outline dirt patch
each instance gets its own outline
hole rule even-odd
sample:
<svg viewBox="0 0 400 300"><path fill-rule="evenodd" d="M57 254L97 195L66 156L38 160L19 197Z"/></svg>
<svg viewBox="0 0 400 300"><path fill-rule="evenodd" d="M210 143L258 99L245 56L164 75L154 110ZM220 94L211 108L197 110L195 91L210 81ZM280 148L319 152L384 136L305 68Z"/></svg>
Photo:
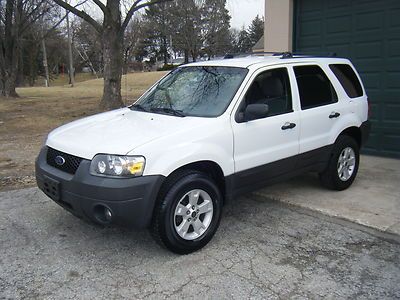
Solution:
<svg viewBox="0 0 400 300"><path fill-rule="evenodd" d="M11 99L0 98L0 190L6 190L35 185L34 174L34 161L49 132L59 126L80 118L100 112L98 105L102 93L103 83L102 78L78 83L73 89L69 85L49 87L33 87L16 89L21 98ZM146 73L135 73L123 76L122 87L122 93L125 103L130 104L136 99L150 86L166 72L148 72Z"/></svg>

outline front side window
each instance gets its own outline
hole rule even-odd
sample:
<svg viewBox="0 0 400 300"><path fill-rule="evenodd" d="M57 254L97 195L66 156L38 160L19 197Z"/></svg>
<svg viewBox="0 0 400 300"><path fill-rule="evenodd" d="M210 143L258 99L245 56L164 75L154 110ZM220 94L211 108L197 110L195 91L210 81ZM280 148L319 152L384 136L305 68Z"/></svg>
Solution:
<svg viewBox="0 0 400 300"><path fill-rule="evenodd" d="M287 68L276 68L278 69L269 70L257 75L247 92L245 98L245 105L243 109L250 104L268 104L268 115L271 116L287 113L292 111L292 101L290 83Z"/></svg>
<svg viewBox="0 0 400 300"><path fill-rule="evenodd" d="M302 110L325 105L337 102L338 100L336 92L328 77L320 67L315 65L308 65L306 66L298 66L294 67L295 74L299 91L301 106Z"/></svg>
<svg viewBox="0 0 400 300"><path fill-rule="evenodd" d="M130 108L156 113L178 113L183 116L215 117L221 115L227 108L249 70L244 68L228 67L196 66L192 67L184 67L174 70L151 89Z"/></svg>

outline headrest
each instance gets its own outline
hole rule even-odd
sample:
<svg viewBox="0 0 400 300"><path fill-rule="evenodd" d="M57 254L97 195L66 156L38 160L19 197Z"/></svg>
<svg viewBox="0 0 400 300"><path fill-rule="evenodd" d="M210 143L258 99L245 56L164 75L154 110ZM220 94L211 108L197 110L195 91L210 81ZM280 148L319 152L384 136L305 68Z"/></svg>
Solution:
<svg viewBox="0 0 400 300"><path fill-rule="evenodd" d="M266 98L272 98L279 97L284 95L284 88L282 83L281 78L274 76L267 76L269 77L264 77L262 81L260 83L261 88Z"/></svg>

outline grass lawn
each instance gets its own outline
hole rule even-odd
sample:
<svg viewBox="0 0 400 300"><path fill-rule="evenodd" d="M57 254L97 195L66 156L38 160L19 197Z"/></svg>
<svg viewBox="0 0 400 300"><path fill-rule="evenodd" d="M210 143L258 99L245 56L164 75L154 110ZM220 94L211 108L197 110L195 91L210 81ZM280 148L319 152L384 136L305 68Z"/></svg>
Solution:
<svg viewBox="0 0 400 300"><path fill-rule="evenodd" d="M56 86L60 86L67 85L69 82L69 78L68 74L59 74L59 75L50 80L50 85L51 87ZM96 79L96 76L90 73L77 73L75 76L75 82L80 82L87 81L92 79ZM35 86L39 87L43 87L45 86L45 82L44 77L39 77L36 81L34 85Z"/></svg>
<svg viewBox="0 0 400 300"><path fill-rule="evenodd" d="M0 190L4 190L34 185L34 161L47 135L52 129L76 119L100 112L98 105L102 94L103 84L103 79L95 79L77 83L73 88L67 85L54 85L48 88L42 87L27 87L16 89L21 98L11 99L0 98ZM143 73L133 73L122 77L122 96L125 103L130 104L140 96L148 87L165 74L165 72L147 72Z"/></svg>

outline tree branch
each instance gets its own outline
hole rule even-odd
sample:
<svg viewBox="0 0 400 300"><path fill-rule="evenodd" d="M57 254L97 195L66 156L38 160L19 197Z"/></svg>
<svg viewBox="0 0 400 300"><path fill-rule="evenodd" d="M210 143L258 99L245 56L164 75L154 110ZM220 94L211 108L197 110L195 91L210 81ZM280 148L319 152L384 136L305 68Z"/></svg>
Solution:
<svg viewBox="0 0 400 300"><path fill-rule="evenodd" d="M143 3L139 5L139 3L143 0L136 0L133 4L129 10L121 27L121 30L124 31L129 23L134 13L142 8L147 7L164 2L173 1L171 0L151 0L147 2Z"/></svg>
<svg viewBox="0 0 400 300"><path fill-rule="evenodd" d="M74 14L75 15L83 19L94 27L97 32L101 33L102 31L102 26L85 12L81 10L79 10L67 3L61 0L53 0L55 3Z"/></svg>
<svg viewBox="0 0 400 300"><path fill-rule="evenodd" d="M93 0L93 1L103 12L104 14L106 11L106 6L99 0Z"/></svg>
<svg viewBox="0 0 400 300"><path fill-rule="evenodd" d="M59 25L66 19L68 13L55 24L49 29L47 31L42 37L42 39L46 39L58 26ZM42 42L40 41L42 40L38 41L38 43Z"/></svg>
<svg viewBox="0 0 400 300"><path fill-rule="evenodd" d="M25 16L25 20L27 20L32 16L38 11L41 9L42 9L42 5L47 1L45 0L40 1L42 2L36 3L36 4L32 10ZM28 11L28 9L24 10L27 11Z"/></svg>
<svg viewBox="0 0 400 300"><path fill-rule="evenodd" d="M121 27L123 32L125 30L133 15L137 6L142 0L136 0L132 5L129 10Z"/></svg>

